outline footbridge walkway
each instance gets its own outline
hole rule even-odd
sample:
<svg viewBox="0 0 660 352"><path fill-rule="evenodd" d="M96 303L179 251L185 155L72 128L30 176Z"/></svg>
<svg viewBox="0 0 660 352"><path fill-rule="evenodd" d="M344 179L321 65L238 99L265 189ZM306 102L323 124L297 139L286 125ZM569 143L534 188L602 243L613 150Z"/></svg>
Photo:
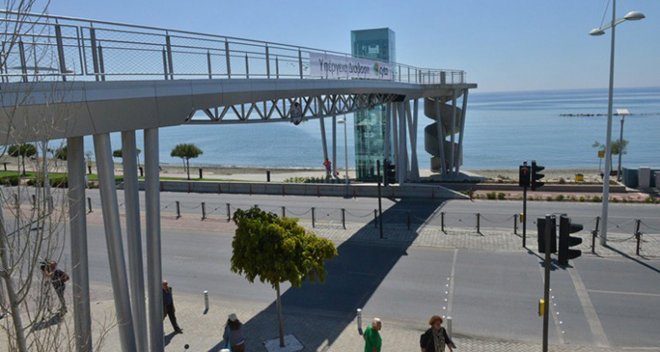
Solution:
<svg viewBox="0 0 660 352"><path fill-rule="evenodd" d="M459 172L468 90L477 86L467 82L465 72L458 70L428 69L398 63L367 60L336 51L202 33L58 16L0 11L1 32L0 65L0 145L66 138L67 144L69 203L76 344L79 351L91 351L91 338L86 233L84 136L92 135L98 171L113 290L122 347L123 351L163 351L160 227L159 128L185 124L220 124L286 122L298 123L310 119L319 119L324 132L324 117L332 117L335 132L336 116L370 108L382 104L391 104L391 115L386 121L385 155L389 156L396 166L399 182L414 181L419 177L417 151L418 101L423 100L425 115L433 121L425 130L425 148L432 156L432 165L437 172L448 175ZM126 216L128 271L124 255L110 139L111 132L121 132ZM144 282L136 152L136 130L144 130L147 292Z"/></svg>

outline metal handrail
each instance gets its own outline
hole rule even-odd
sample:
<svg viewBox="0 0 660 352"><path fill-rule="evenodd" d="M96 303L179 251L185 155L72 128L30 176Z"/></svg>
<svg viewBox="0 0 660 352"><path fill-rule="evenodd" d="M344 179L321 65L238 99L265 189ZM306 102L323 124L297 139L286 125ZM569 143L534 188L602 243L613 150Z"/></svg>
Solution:
<svg viewBox="0 0 660 352"><path fill-rule="evenodd" d="M107 77L163 75L166 80L188 76L200 76L236 78L263 77L269 78L296 77L302 79L317 78L328 78L312 76L310 72L309 54L331 54L346 57L353 56L342 52L279 43L188 31L62 16L39 14L20 14L12 11L0 10L5 16L1 21L31 24L29 32L17 34L23 43L7 52L3 43L0 59L0 75L4 83L11 82L11 78L20 77L24 82L31 78L60 77L75 77L103 79ZM465 71L423 68L389 61L393 71L390 79L399 82L421 84L465 84ZM48 70L40 72L36 63L31 71L29 63L30 49L36 54L37 50L56 51ZM144 65L147 60L147 67L154 69L135 69L128 65ZM0 33L5 39L14 33ZM59 67L58 75L51 72L54 67ZM141 61L134 59L140 54L144 56ZM154 37L146 41L138 36ZM76 32L63 33L63 29ZM20 73L16 67L20 60ZM117 53L124 56L114 58ZM32 42L22 40L28 37ZM17 19L11 18L15 14Z"/></svg>

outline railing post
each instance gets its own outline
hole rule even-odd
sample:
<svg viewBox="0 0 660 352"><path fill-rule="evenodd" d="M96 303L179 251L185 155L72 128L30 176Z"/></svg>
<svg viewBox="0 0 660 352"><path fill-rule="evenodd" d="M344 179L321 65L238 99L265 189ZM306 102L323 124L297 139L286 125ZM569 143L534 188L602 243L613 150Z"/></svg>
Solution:
<svg viewBox="0 0 660 352"><path fill-rule="evenodd" d="M203 221L204 220L207 218L206 213L206 207L205 202L201 202L201 206L202 216L201 220Z"/></svg>
<svg viewBox="0 0 660 352"><path fill-rule="evenodd" d="M345 214L345 209L343 208L341 209L342 221L342 225L343 229L346 229Z"/></svg>
<svg viewBox="0 0 660 352"><path fill-rule="evenodd" d="M401 82L401 66L399 63L398 68L398 81Z"/></svg>
<svg viewBox="0 0 660 352"><path fill-rule="evenodd" d="M269 47L267 43L265 46L266 65L266 75L269 80L270 78L270 64Z"/></svg>
<svg viewBox="0 0 660 352"><path fill-rule="evenodd" d="M640 231L641 220L637 218L636 223L635 230L636 246L636 255L638 256L640 255L641 239L642 234Z"/></svg>
<svg viewBox="0 0 660 352"><path fill-rule="evenodd" d="M480 230L480 213L476 213L476 225L477 233L481 233Z"/></svg>
<svg viewBox="0 0 660 352"><path fill-rule="evenodd" d="M163 65L164 71L164 76L165 80L168 80L169 78L168 72L167 57L166 49L164 47L162 50Z"/></svg>
<svg viewBox="0 0 660 352"><path fill-rule="evenodd" d="M313 206L311 209L312 223L312 227L315 228L315 209Z"/></svg>
<svg viewBox="0 0 660 352"><path fill-rule="evenodd" d="M286 217L286 210L285 206L282 206L281 209L282 218Z"/></svg>
<svg viewBox="0 0 660 352"><path fill-rule="evenodd" d="M212 79L212 64L210 50L207 50L207 60L208 78L211 79Z"/></svg>
<svg viewBox="0 0 660 352"><path fill-rule="evenodd" d="M93 69L97 82L99 79L98 71L99 73L98 57L96 39L95 29L93 27L88 30L90 30L90 34L91 48L92 53Z"/></svg>
<svg viewBox="0 0 660 352"><path fill-rule="evenodd" d="M227 78L230 79L231 79L231 64L229 46L229 44L226 38L225 41L225 53L227 72Z"/></svg>
<svg viewBox="0 0 660 352"><path fill-rule="evenodd" d="M170 76L170 80L173 80L173 67L172 52L170 36L169 34L166 34L166 42L168 67Z"/></svg>
<svg viewBox="0 0 660 352"><path fill-rule="evenodd" d="M226 203L226 208L227 222L230 222L231 220L231 207L230 203Z"/></svg>
<svg viewBox="0 0 660 352"><path fill-rule="evenodd" d="M176 217L177 219L181 218L180 206L180 202L179 201L175 201L176 209Z"/></svg>
<svg viewBox="0 0 660 352"><path fill-rule="evenodd" d="M88 211L88 213L92 213L93 212L91 198L89 197L87 197Z"/></svg>
<svg viewBox="0 0 660 352"><path fill-rule="evenodd" d="M378 228L378 218L377 211L378 210L374 209L374 227L377 228Z"/></svg>
<svg viewBox="0 0 660 352"><path fill-rule="evenodd" d="M66 70L65 59L61 29L60 25L56 23L55 27L55 31L57 48L59 65L60 73L62 76L62 80L66 82Z"/></svg>
<svg viewBox="0 0 660 352"><path fill-rule="evenodd" d="M518 221L518 214L514 214L514 234L517 235Z"/></svg>
<svg viewBox="0 0 660 352"><path fill-rule="evenodd" d="M276 78L279 79L279 63L278 56L276 56L275 59Z"/></svg>
<svg viewBox="0 0 660 352"><path fill-rule="evenodd" d="M106 80L105 73L104 61L103 48L100 42L99 41L98 50L99 70L100 75L100 79L101 81L105 81Z"/></svg>
<svg viewBox="0 0 660 352"><path fill-rule="evenodd" d="M600 216L597 216L594 230L592 232L592 243L591 247L592 254L596 254L595 249L596 238L598 235L600 219Z"/></svg>
<svg viewBox="0 0 660 352"><path fill-rule="evenodd" d="M245 65L246 75L246 79L249 79L249 60L247 52L245 55Z"/></svg>
<svg viewBox="0 0 660 352"><path fill-rule="evenodd" d="M410 73L411 75L410 70L410 66L407 66L407 83L411 83L410 80L411 80Z"/></svg>
<svg viewBox="0 0 660 352"><path fill-rule="evenodd" d="M444 233L446 233L445 228L445 212L441 212L441 231Z"/></svg>
<svg viewBox="0 0 660 352"><path fill-rule="evenodd" d="M20 59L21 67L23 82L27 83L28 81L27 66L25 52L24 44L22 40L22 39L18 41L19 47L19 55Z"/></svg>
<svg viewBox="0 0 660 352"><path fill-rule="evenodd" d="M298 53L299 69L299 73L300 79L303 79L303 70L302 57L302 53L300 49L298 49Z"/></svg>

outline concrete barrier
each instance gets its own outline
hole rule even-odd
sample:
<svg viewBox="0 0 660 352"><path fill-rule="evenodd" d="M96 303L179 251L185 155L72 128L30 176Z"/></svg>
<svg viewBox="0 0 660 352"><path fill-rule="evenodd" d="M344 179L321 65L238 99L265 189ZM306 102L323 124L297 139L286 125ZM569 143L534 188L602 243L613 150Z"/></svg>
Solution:
<svg viewBox="0 0 660 352"><path fill-rule="evenodd" d="M285 195L327 197L377 197L377 186L372 184L357 184L353 185L335 184L268 183L232 182L215 182L185 181L161 181L161 191L168 192L234 194ZM439 185L419 184L405 184L382 187L382 196L388 198L446 199L467 199L466 195ZM144 189L144 182L139 181L140 190Z"/></svg>

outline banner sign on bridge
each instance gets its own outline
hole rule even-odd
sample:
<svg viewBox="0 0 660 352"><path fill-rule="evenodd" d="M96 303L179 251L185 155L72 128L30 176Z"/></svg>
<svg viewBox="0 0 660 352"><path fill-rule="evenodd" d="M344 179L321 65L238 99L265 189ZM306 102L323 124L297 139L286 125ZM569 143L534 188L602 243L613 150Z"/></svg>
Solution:
<svg viewBox="0 0 660 352"><path fill-rule="evenodd" d="M329 79L368 79L393 80L393 66L388 63L367 59L311 52L310 55L311 75L317 77L321 77Z"/></svg>

